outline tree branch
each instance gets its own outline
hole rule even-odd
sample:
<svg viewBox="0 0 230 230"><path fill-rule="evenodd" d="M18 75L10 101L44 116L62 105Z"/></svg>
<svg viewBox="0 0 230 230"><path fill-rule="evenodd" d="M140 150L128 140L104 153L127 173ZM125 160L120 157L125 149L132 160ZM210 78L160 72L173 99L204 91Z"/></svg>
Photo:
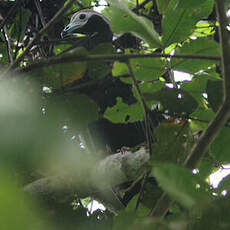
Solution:
<svg viewBox="0 0 230 230"><path fill-rule="evenodd" d="M113 192L112 187L118 184L131 180L135 180L144 173L145 169L144 165L149 161L149 155L144 147L135 152L130 152L113 154L98 162L95 165L89 172L89 167L78 169L78 167L71 173L64 173L60 175L52 176L40 179L29 184L24 187L24 191L43 200L47 200L51 199L58 203L69 201L75 192L80 198L91 196L108 206L115 212L124 207L117 197L117 195Z"/></svg>
<svg viewBox="0 0 230 230"><path fill-rule="evenodd" d="M191 59L212 60L220 61L220 57L216 56L196 55L169 55L163 54L150 53L146 54L123 54L97 55L81 55L77 54L66 56L68 55L62 56L62 55L47 59L34 62L23 68L17 71L22 72L27 72L37 68L39 68L51 65L65 63L77 62L88 61L111 60L116 60L125 62L126 61L132 58L163 58L161 57L170 58L174 58Z"/></svg>
<svg viewBox="0 0 230 230"><path fill-rule="evenodd" d="M145 124L146 138L148 148L150 156L152 155L152 150L151 135L150 131L151 132L149 120L149 110L145 101L144 96L143 96L138 84L138 83L136 79L131 65L129 60L128 59L126 63L129 70L130 76L133 82L133 84L136 90L140 100L141 104L143 108Z"/></svg>

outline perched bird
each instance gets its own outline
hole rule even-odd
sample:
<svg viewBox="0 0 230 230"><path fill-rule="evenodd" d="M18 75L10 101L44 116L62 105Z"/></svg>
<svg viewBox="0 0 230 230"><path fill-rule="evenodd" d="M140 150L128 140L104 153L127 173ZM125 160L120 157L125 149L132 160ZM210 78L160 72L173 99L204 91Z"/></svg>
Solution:
<svg viewBox="0 0 230 230"><path fill-rule="evenodd" d="M101 43L112 42L113 34L111 30L109 22L107 18L101 14L92 10L81 10L77 12L72 16L72 17L69 24L65 27L61 35L63 37L61 38L66 38L74 36L77 33L86 35L87 37L88 44L85 42L86 43L82 46L86 46L86 48L91 49Z"/></svg>

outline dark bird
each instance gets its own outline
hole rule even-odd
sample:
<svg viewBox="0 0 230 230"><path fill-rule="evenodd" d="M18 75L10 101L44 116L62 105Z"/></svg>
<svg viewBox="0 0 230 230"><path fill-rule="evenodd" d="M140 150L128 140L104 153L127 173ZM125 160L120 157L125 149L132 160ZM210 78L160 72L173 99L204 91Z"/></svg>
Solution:
<svg viewBox="0 0 230 230"><path fill-rule="evenodd" d="M72 17L69 24L65 27L61 35L63 39L64 38L68 38L75 37L77 33L86 35L87 39L87 43L85 39L85 45L82 46L89 46L86 48L90 49L94 48L96 46L101 43L112 42L113 34L111 30L109 22L107 18L101 14L92 10L81 10L77 12L72 16Z"/></svg>

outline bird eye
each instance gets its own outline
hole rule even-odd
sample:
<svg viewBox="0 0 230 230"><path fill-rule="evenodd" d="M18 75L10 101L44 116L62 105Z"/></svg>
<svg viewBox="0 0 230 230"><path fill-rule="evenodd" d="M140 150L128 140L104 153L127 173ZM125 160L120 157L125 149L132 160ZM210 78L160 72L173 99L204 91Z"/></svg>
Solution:
<svg viewBox="0 0 230 230"><path fill-rule="evenodd" d="M80 14L79 17L79 19L82 19L80 20L85 19L86 15L84 14Z"/></svg>

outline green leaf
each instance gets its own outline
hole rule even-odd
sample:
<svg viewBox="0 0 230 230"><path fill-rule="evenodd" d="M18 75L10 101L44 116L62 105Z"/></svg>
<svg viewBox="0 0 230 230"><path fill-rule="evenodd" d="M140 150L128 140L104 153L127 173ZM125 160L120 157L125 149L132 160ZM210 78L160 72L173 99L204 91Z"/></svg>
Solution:
<svg viewBox="0 0 230 230"><path fill-rule="evenodd" d="M166 87L152 94L152 99L154 99L158 101L162 104L164 110L168 110L169 114L186 115L190 114L195 111L198 105L196 101L188 92L181 90L171 89Z"/></svg>
<svg viewBox="0 0 230 230"><path fill-rule="evenodd" d="M226 230L230 229L230 224L229 220L230 212L229 207L230 203L229 196L224 196L226 197L218 197L211 202L208 203L204 208L196 207L197 209L193 210L198 214L196 214L196 218L191 224L189 229L204 230L202 229L217 230Z"/></svg>
<svg viewBox="0 0 230 230"><path fill-rule="evenodd" d="M181 54L192 55L197 55L216 56L220 55L220 51L219 44L214 41L203 38L200 38L196 40L191 40L180 48L176 49L175 55ZM174 69L186 72L188 72L192 73L197 72L200 70L204 70L216 63L219 63L219 61L210 60L190 59L181 59L173 58L171 63L171 67Z"/></svg>
<svg viewBox="0 0 230 230"><path fill-rule="evenodd" d="M165 71L165 63L163 60L159 59L142 58L138 58L136 59L131 59L131 65L134 72L134 74L137 80L144 81L150 81L156 79L158 79ZM113 67L113 76L129 75L129 71L126 64L117 62L116 61Z"/></svg>
<svg viewBox="0 0 230 230"><path fill-rule="evenodd" d="M139 194L137 194L137 196L136 194L128 204L125 210L128 212L131 212L136 211L135 212L138 217L141 217L148 216L148 215L151 211L150 209L146 207L141 203L139 203L138 209L135 211L136 207L137 202L138 200Z"/></svg>
<svg viewBox="0 0 230 230"><path fill-rule="evenodd" d="M156 0L158 10L160 14L165 14L165 10L166 10L168 5L170 1L171 0Z"/></svg>
<svg viewBox="0 0 230 230"><path fill-rule="evenodd" d="M42 67L38 69L32 71L31 74L41 79L42 84L45 86L57 89L59 89L63 87L73 83L83 77L86 72L87 68L87 62L72 62L70 63L64 63ZM75 55L83 56L88 54L87 50L82 47L80 47L62 56L66 56L70 57L74 55L77 56Z"/></svg>
<svg viewBox="0 0 230 230"><path fill-rule="evenodd" d="M47 222L45 226L44 222L45 223L39 215L43 210L37 206L35 204L32 200L26 199L29 197L25 197L25 192L22 191L22 189L19 189L18 181L15 181L15 179L12 175L10 168L6 169L5 165L1 165L0 176L0 184L1 188L0 193L0 200L1 204L0 209L1 216L0 229L9 229L28 230L32 229L36 230L41 229L52 229Z"/></svg>
<svg viewBox="0 0 230 230"><path fill-rule="evenodd" d="M154 97L154 93L155 93L161 90L165 85L165 83L163 82L158 81L156 82L150 83L144 82L141 84L139 84L140 91L141 91L146 103L150 110L151 108L152 110L152 106L159 103L157 99ZM137 100L141 103L139 96L136 89L134 87L133 89L133 93Z"/></svg>
<svg viewBox="0 0 230 230"><path fill-rule="evenodd" d="M165 71L165 63L163 60L159 59L142 58L139 58L135 59L131 59L131 65L135 76L137 80L144 81L150 81L156 79L158 79ZM129 75L129 71L126 64L117 62L115 62L113 68L113 75L116 76Z"/></svg>
<svg viewBox="0 0 230 230"><path fill-rule="evenodd" d="M131 59L131 63L136 79L142 81L148 81L152 80L157 79L165 72L165 63L163 60L159 59L142 58L138 58L136 59Z"/></svg>
<svg viewBox="0 0 230 230"><path fill-rule="evenodd" d="M179 7L183 8L194 7L199 7L201 3L202 4L207 0L180 0L179 3Z"/></svg>
<svg viewBox="0 0 230 230"><path fill-rule="evenodd" d="M209 80L207 83L207 87L208 101L211 107L214 112L217 112L219 108L223 103L223 82L222 80L218 80L212 81L214 80Z"/></svg>
<svg viewBox="0 0 230 230"><path fill-rule="evenodd" d="M181 89L186 91L192 95L196 100L199 104L201 106L205 105L204 104L204 98L203 94L206 93L206 87L208 80L212 79L214 78L210 75L205 73L200 73L202 74L198 74L193 77L192 81L186 81L182 82L181 87Z"/></svg>
<svg viewBox="0 0 230 230"><path fill-rule="evenodd" d="M155 31L153 27L152 22L145 18L137 15L130 10L124 2L117 0L107 0L110 5L105 11L106 16L110 19L110 24L112 28L113 31L118 34L130 32L147 42L150 46L151 47L155 48L160 46L160 44L159 35Z"/></svg>
<svg viewBox="0 0 230 230"><path fill-rule="evenodd" d="M168 6L164 18L163 16L162 27L163 35L162 40L164 47L166 47L173 43L178 42L185 40L188 36L192 34L192 31L197 22L202 18L207 17L211 12L213 8L214 1L212 0L207 0L200 4L196 7L192 7L186 8L181 7L182 2L183 4L187 0L171 0Z"/></svg>
<svg viewBox="0 0 230 230"><path fill-rule="evenodd" d="M83 129L91 122L97 119L98 119L99 110L96 104L88 97L84 95L78 94L74 93L76 94L68 95L52 95L48 98L47 103L47 107L46 116L53 117L54 117L63 125L69 124L79 129L83 128Z"/></svg>
<svg viewBox="0 0 230 230"><path fill-rule="evenodd" d="M229 162L230 160L230 156L229 152L230 146L230 128L226 127L223 127L221 131L220 131L218 135L212 144L210 148L212 156L214 156L218 161L225 162Z"/></svg>
<svg viewBox="0 0 230 230"><path fill-rule="evenodd" d="M157 180L159 184L168 194L170 196L177 201L182 205L188 209L197 204L201 204L209 198L209 194L205 191L208 187L208 185L196 175L192 174L190 170L177 166L173 164L166 163L162 163L154 167L153 171L154 175Z"/></svg>
<svg viewBox="0 0 230 230"><path fill-rule="evenodd" d="M111 108L107 108L104 114L104 117L115 123L119 123L132 122L143 120L143 111L141 105L137 103L130 105L128 105L122 102L122 99L119 97L118 96L116 105Z"/></svg>
<svg viewBox="0 0 230 230"><path fill-rule="evenodd" d="M201 21L196 24L196 27L192 35L192 37L207 37L215 34L215 32L213 24L206 22Z"/></svg>
<svg viewBox="0 0 230 230"><path fill-rule="evenodd" d="M115 61L113 65L113 69L112 72L113 76L119 76L129 74L129 70L128 69L127 64L123 63L124 62Z"/></svg>
<svg viewBox="0 0 230 230"><path fill-rule="evenodd" d="M198 107L190 116L191 120L190 123L192 128L194 132L197 132L201 130L204 130L207 126L209 122L210 121L214 118L215 114L210 108L207 108L207 106L198 106Z"/></svg>
<svg viewBox="0 0 230 230"><path fill-rule="evenodd" d="M5 64L9 63L8 53L7 50L7 46L6 42L3 42L4 39L3 36L0 35L0 60L1 64Z"/></svg>
<svg viewBox="0 0 230 230"><path fill-rule="evenodd" d="M179 124L175 124L179 122L177 120L174 121L161 123L154 131L154 136L157 140L154 144L153 148L154 152L151 158L153 163L158 162L172 162L176 163L180 162L181 163L184 161L194 142L191 130L189 124L183 121Z"/></svg>

